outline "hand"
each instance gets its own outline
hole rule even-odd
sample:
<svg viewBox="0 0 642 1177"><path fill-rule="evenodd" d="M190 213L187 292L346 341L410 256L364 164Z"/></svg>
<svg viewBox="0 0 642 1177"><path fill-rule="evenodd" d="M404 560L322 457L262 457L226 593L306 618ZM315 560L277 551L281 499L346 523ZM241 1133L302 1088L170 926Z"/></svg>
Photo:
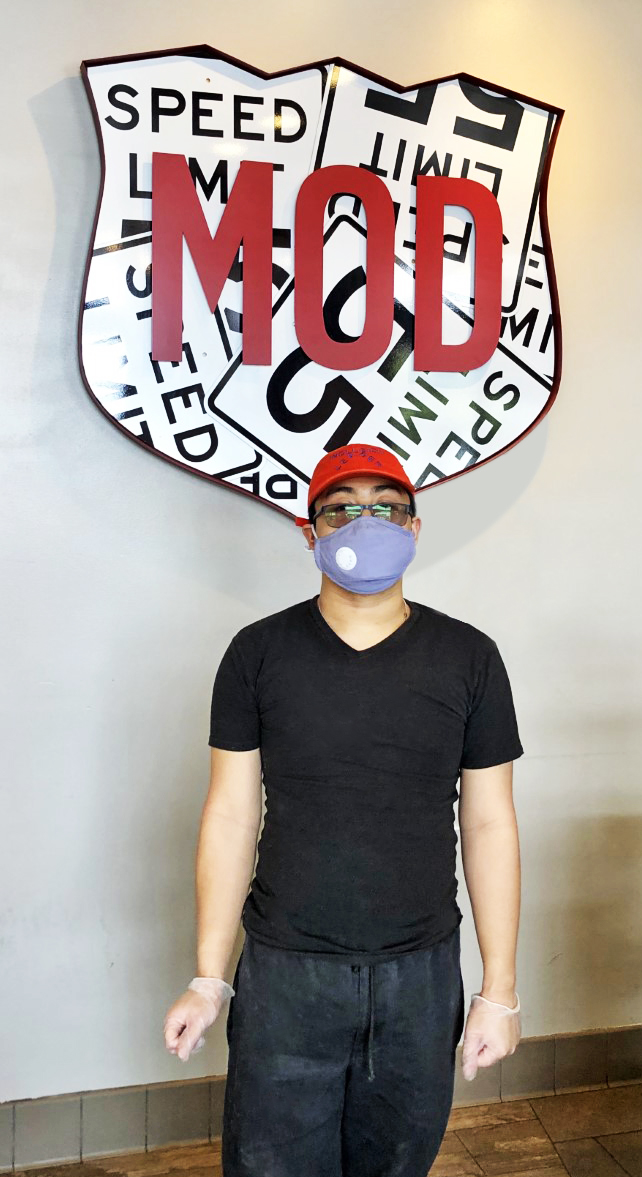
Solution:
<svg viewBox="0 0 642 1177"><path fill-rule="evenodd" d="M164 1020L164 1034L166 1047L172 1053L177 1054L181 1061L186 1062L192 1052L196 1052L204 1046L204 1034L216 1019L226 999L234 995L234 989L223 980L216 978L194 978L187 990L169 1009Z"/></svg>
<svg viewBox="0 0 642 1177"><path fill-rule="evenodd" d="M521 1032L520 1004L518 994L516 1005L514 1010L482 998L480 994L473 994L464 1032L462 1059L462 1072L465 1079L470 1081L475 1078L478 1068L491 1066L502 1058L514 1053L520 1040Z"/></svg>

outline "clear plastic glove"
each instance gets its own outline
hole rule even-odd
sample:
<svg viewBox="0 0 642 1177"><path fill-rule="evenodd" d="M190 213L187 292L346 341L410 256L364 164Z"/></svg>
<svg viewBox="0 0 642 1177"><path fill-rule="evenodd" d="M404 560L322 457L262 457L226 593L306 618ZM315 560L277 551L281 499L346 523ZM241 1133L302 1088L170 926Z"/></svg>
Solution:
<svg viewBox="0 0 642 1177"><path fill-rule="evenodd" d="M464 1032L462 1058L462 1072L465 1079L470 1081L475 1078L478 1068L490 1066L502 1058L514 1053L521 1038L521 1023L519 994L514 1009L483 997L479 994L473 994Z"/></svg>
<svg viewBox="0 0 642 1177"><path fill-rule="evenodd" d="M186 992L180 996L167 1012L164 1022L165 1045L170 1052L176 1054L181 1061L186 1062L192 1053L202 1049L205 1040L203 1035L216 1019L225 1001L235 995L235 990L222 979L205 977L195 977L190 983Z"/></svg>

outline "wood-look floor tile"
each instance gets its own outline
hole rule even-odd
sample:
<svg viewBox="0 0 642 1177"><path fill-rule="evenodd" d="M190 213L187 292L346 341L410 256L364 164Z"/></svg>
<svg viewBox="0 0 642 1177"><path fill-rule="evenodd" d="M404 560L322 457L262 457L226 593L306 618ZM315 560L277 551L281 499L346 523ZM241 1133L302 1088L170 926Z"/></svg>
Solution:
<svg viewBox="0 0 642 1177"><path fill-rule="evenodd" d="M633 1132L642 1129L642 1085L633 1085L585 1092L530 1099L531 1105L553 1141L579 1139L621 1132Z"/></svg>
<svg viewBox="0 0 642 1177"><path fill-rule="evenodd" d="M454 1108L451 1111L447 1127L448 1132L466 1128L490 1128L503 1123L512 1122L518 1120L537 1119L528 1100L513 1100L505 1103Z"/></svg>
<svg viewBox="0 0 642 1177"><path fill-rule="evenodd" d="M568 1172L559 1158L556 1162L530 1169L528 1168L520 1168L506 1172L502 1171L501 1177L568 1177Z"/></svg>
<svg viewBox="0 0 642 1177"><path fill-rule="evenodd" d="M626 1177L625 1172L607 1151L594 1138L570 1140L558 1143L557 1150L567 1170L571 1177Z"/></svg>
<svg viewBox="0 0 642 1177"><path fill-rule="evenodd" d="M430 1170L430 1177L463 1177L468 1174L472 1177L482 1177L482 1170L459 1139L454 1132L447 1132L443 1139L439 1152Z"/></svg>
<svg viewBox="0 0 642 1177"><path fill-rule="evenodd" d="M172 1174L186 1174L190 1177L212 1177L212 1164L220 1162L220 1151L214 1145L206 1144L197 1145L180 1145L156 1148L144 1153L139 1152L95 1159L91 1161L93 1172L92 1176L127 1177L165 1177ZM67 1169L64 1177L91 1177L84 1173L73 1174Z"/></svg>
<svg viewBox="0 0 642 1177"><path fill-rule="evenodd" d="M11 1177L60 1177L102 1177L102 1173L94 1164L93 1159L86 1163L76 1162L53 1164L42 1164L30 1166L26 1169L17 1167L15 1170L11 1170Z"/></svg>
<svg viewBox="0 0 642 1177"><path fill-rule="evenodd" d="M615 1158L630 1177L642 1177L642 1131L635 1131L602 1136L598 1138L600 1144Z"/></svg>
<svg viewBox="0 0 642 1177"><path fill-rule="evenodd" d="M549 1167L558 1168L559 1160L554 1147L541 1124L534 1118L503 1123L493 1128L473 1128L457 1130L457 1134L484 1172L489 1175L513 1173L529 1170L538 1170Z"/></svg>

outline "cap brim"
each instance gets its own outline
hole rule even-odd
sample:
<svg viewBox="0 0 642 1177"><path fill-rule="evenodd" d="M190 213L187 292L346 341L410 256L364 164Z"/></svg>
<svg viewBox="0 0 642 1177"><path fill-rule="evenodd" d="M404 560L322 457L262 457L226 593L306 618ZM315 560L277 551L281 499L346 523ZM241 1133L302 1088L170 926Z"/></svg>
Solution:
<svg viewBox="0 0 642 1177"><path fill-rule="evenodd" d="M374 471L371 463L364 463L363 467L355 466L351 466L349 470L330 479L319 487L314 487L314 498L315 500L336 482L339 482L350 476L373 475ZM409 494L413 495L416 493L416 489L409 479L405 481L397 476L383 472L382 479L387 479L391 482L403 487Z"/></svg>

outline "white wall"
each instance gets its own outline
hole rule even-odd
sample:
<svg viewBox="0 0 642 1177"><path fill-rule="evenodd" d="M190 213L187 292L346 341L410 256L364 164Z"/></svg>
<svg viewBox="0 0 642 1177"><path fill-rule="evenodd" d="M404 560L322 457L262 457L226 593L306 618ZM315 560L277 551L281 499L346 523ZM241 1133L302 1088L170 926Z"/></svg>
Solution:
<svg viewBox="0 0 642 1177"><path fill-rule="evenodd" d="M81 60L206 42L268 71L338 54L406 84L462 70L566 109L549 184L549 215L563 318L564 361L561 390L551 414L523 443L485 468L421 495L422 544L406 580L407 595L474 623L497 639L511 674L526 754L516 767L515 796L521 831L524 893L518 962L524 1036L642 1022L640 911L640 573L638 509L641 494L639 361L641 10L637 0L474 0L326 3L247 0L242 6L165 0L26 0L4 6L2 177L3 301L2 525L6 562L3 580L3 808L0 863L1 942L0 1101L225 1072L227 1059L223 1022L185 1068L163 1049L164 1010L194 974L195 929L193 867L198 821L207 786L209 696L217 662L238 627L316 592L317 573L292 522L259 504L186 473L129 443L92 404L78 375L76 315L99 180L99 151L78 69ZM480 961L460 869L466 995L480 986Z"/></svg>

